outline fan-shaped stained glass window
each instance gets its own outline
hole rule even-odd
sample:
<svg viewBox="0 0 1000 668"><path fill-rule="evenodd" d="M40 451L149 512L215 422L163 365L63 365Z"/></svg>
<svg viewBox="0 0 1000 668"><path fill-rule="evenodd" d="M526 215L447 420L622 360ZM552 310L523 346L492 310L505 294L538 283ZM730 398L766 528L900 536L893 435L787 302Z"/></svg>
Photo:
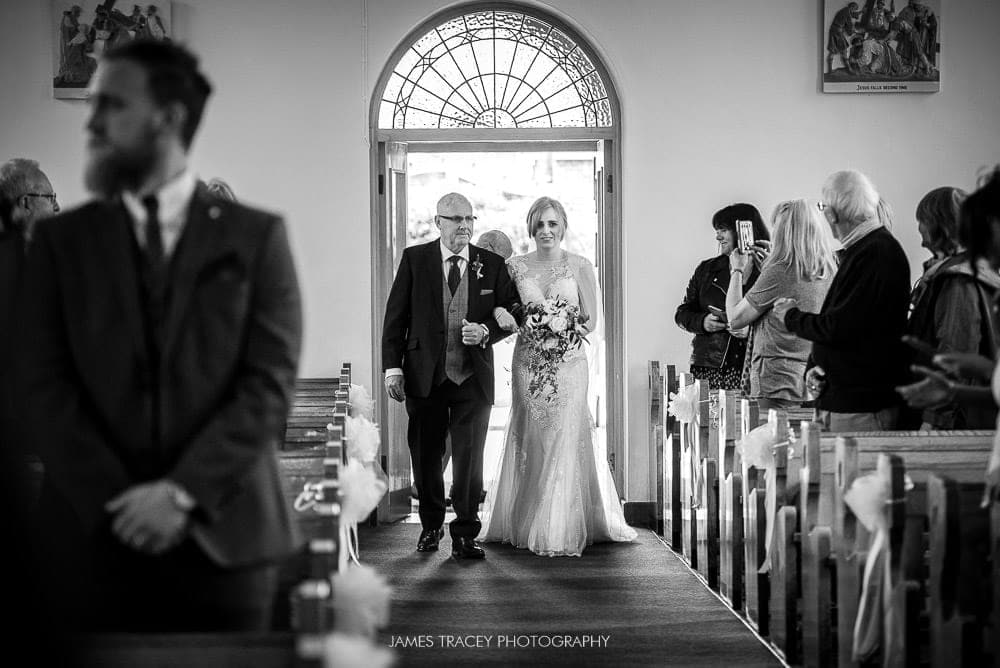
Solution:
<svg viewBox="0 0 1000 668"><path fill-rule="evenodd" d="M477 11L453 18L426 33L404 51L384 88L379 113L379 127L389 129L442 128L541 128L612 127L612 108L604 81L588 54L567 33L537 17L510 11Z"/></svg>

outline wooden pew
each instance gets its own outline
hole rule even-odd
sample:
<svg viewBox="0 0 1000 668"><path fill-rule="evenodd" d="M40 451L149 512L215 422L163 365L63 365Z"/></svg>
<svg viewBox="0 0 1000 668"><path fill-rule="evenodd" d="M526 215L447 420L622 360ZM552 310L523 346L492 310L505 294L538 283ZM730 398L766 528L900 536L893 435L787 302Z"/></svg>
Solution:
<svg viewBox="0 0 1000 668"><path fill-rule="evenodd" d="M737 392L720 390L718 394L718 453L717 458L719 469L719 570L719 594L736 610L741 610L743 603L743 496L741 462L736 450L736 444L741 437L739 417L737 407L741 400Z"/></svg>
<svg viewBox="0 0 1000 668"><path fill-rule="evenodd" d="M695 419L693 462L696 488L693 495L695 502L694 515L696 556L695 567L711 588L717 590L719 573L719 484L717 452L718 448L718 392L710 391L706 381L696 381L700 390Z"/></svg>
<svg viewBox="0 0 1000 668"><path fill-rule="evenodd" d="M672 364L661 368L662 387L663 429L662 475L658 488L662 490L662 502L663 536L674 549L681 550L682 515L681 468L681 424L674 416L669 414L667 410L670 395L678 392L680 379L676 369Z"/></svg>
<svg viewBox="0 0 1000 668"><path fill-rule="evenodd" d="M664 535L666 520L665 512L669 505L665 498L666 466L665 422L668 395L665 394L664 379L659 361L649 361L648 375L649 387L649 408L648 441L650 445L652 461L656 472L655 483L655 499L657 527L657 534Z"/></svg>
<svg viewBox="0 0 1000 668"><path fill-rule="evenodd" d="M322 494L303 525L307 540L303 554L306 577L289 591L280 587L276 605L291 601L290 632L284 629L269 633L250 634L204 633L178 634L99 634L80 638L78 657L86 664L112 668L144 665L210 667L227 665L269 668L319 668L324 665L325 636L333 627L332 589L329 578L337 569L341 549L339 525L340 496L338 479L346 454L342 430L338 427L329 432L324 429L323 452L305 451L281 453L282 487L291 500L297 497L305 483L311 483Z"/></svg>
<svg viewBox="0 0 1000 668"><path fill-rule="evenodd" d="M893 474L892 497L887 507L890 528L889 553L892 616L886 617L884 634L900 638L899 651L883 657L883 665L890 666L925 664L928 655L936 657L936 665L952 664L959 659L962 665L982 665L985 609L989 596L990 569L986 559L988 548L986 512L978 508L984 489L984 472L992 445L992 437L983 449L969 449L969 459L963 462L950 452L937 454L949 456L946 475L937 476L934 463L926 467L912 456L901 458ZM935 554L943 561L949 554L948 548L967 568L953 579L961 587L966 620L942 607L951 597L940 598L932 586L934 580L928 577L925 558L929 551L933 567ZM955 530L955 545L948 545L945 534L935 550L928 529L933 511L947 509L947 494L936 494L950 487L952 492L952 525L942 522L946 528ZM924 631L928 603L938 603L937 609L929 608L932 633L928 636ZM897 481L904 473L914 480L914 488L907 490ZM940 616L937 635L933 634L936 616ZM952 618L952 624L944 625L945 615ZM965 639L960 638L963 630L968 633ZM952 639L947 637L947 630L952 630Z"/></svg>
<svg viewBox="0 0 1000 668"><path fill-rule="evenodd" d="M759 572L760 565L764 562L766 551L764 540L766 533L766 510L765 506L766 488L764 472L741 461L743 489L743 517L744 613L749 623L763 636L769 635L768 601L770 592L769 576ZM761 424L761 417L755 401L744 399L740 402L740 429L741 439Z"/></svg>
<svg viewBox="0 0 1000 668"><path fill-rule="evenodd" d="M699 429L697 415L694 421L682 424L680 429L681 477L681 532L680 555L693 569L697 569L697 554L696 549L697 539L694 512L697 501L696 481L698 476L696 467L698 463L695 432ZM699 382L687 372L680 375L679 385L683 388Z"/></svg>
<svg viewBox="0 0 1000 668"><path fill-rule="evenodd" d="M294 401L287 420L283 450L317 449L321 448L327 425L332 419L337 392L341 390L341 379L339 375L331 378L301 378L297 380Z"/></svg>
<svg viewBox="0 0 1000 668"><path fill-rule="evenodd" d="M950 477L934 475L929 476L927 487L927 511L930 572L928 586L930 621L931 665L937 667L952 666L957 661L961 666L987 665L989 649L984 642L989 619L992 591L983 585L995 576L990 571L990 511L980 506L985 486L982 482L962 484ZM999 649L994 644L992 651Z"/></svg>
<svg viewBox="0 0 1000 668"><path fill-rule="evenodd" d="M960 480L981 479L992 440L992 432L874 432L837 435L819 432L818 425L806 423L802 430L803 455L809 475L803 484L799 502L799 535L805 537L786 546L793 553L786 558L794 560L797 551L801 570L801 614L803 661L805 665L854 665L851 660L854 621L856 617L864 566L870 537L843 501L843 495L857 476L873 471L881 454L899 457L917 486L907 505L909 516L922 515L927 478L932 474L958 475ZM897 535L905 535L906 517L896 516ZM922 519L910 519L911 524L922 527ZM899 562L902 568L909 568L911 564ZM836 638L830 631L831 626L837 629Z"/></svg>

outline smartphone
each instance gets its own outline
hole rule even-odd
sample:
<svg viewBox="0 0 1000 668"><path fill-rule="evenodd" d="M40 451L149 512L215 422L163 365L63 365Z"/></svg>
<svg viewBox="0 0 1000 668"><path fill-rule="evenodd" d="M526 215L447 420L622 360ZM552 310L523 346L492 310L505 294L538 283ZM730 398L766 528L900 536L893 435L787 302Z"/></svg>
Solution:
<svg viewBox="0 0 1000 668"><path fill-rule="evenodd" d="M753 222L749 220L736 220L737 236L737 242L739 251L743 253L751 253L754 242Z"/></svg>
<svg viewBox="0 0 1000 668"><path fill-rule="evenodd" d="M711 313L724 322L728 322L726 311L710 305L707 308Z"/></svg>

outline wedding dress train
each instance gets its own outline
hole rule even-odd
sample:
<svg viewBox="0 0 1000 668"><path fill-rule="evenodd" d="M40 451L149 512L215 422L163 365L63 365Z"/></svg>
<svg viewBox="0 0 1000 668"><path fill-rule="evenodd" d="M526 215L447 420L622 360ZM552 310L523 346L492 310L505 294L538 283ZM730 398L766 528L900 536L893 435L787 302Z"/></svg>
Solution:
<svg viewBox="0 0 1000 668"><path fill-rule="evenodd" d="M556 369L557 389L552 396L529 397L529 362L536 351L519 336L514 349L512 369L512 408L505 436L499 476L487 495L480 540L506 542L545 556L580 556L589 543L609 541L632 541L637 534L626 524L611 472L593 437L594 426L587 399L589 378L587 354L583 349L571 351ZM558 261L542 261L530 255L514 257L507 262L524 304L560 297L579 307L593 327L600 312L593 266L581 256L565 253Z"/></svg>

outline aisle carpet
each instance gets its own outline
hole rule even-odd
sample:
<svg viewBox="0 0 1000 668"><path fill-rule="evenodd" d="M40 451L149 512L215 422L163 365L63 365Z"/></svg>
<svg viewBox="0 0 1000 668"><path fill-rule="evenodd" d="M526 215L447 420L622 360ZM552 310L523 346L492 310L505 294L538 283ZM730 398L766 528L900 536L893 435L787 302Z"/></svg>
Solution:
<svg viewBox="0 0 1000 668"><path fill-rule="evenodd" d="M389 578L394 588L390 625L379 637L379 644L395 647L399 666L557 665L588 666L777 666L781 665L737 618L649 530L640 530L638 539L632 544L600 544L589 547L581 558L546 558L506 545L488 544L486 561L457 561L450 558L450 538L443 539L439 553L415 553L420 525L400 523L364 530L360 536L361 560Z"/></svg>

